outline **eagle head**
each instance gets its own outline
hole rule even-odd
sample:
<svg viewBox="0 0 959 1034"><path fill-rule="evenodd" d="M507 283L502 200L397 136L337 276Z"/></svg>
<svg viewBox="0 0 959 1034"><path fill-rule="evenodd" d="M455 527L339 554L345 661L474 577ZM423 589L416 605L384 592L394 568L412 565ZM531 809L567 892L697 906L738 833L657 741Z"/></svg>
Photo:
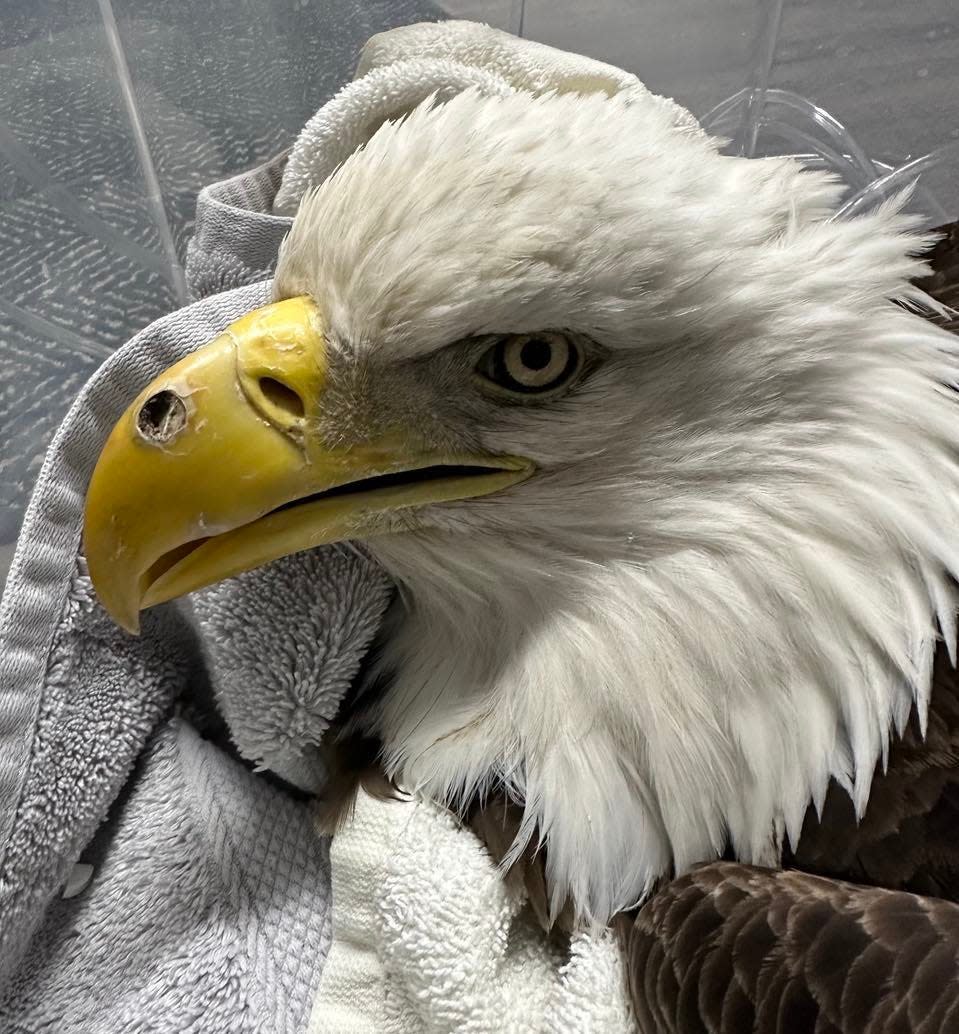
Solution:
<svg viewBox="0 0 959 1034"><path fill-rule="evenodd" d="M544 844L554 909L570 898L582 918L600 922L640 900L659 879L731 849L742 861L775 864L787 839L796 842L808 804L821 805L830 778L847 788L861 813L875 767L914 706L923 719L938 632L952 645L959 485L955 339L913 313L923 240L895 203L852 221L833 221L837 183L788 159L745 160L720 154L716 143L645 94L484 97L470 89L444 104L428 103L381 129L303 201L279 258L271 302L150 384L116 426L91 483L86 530L90 569L105 604L131 629L138 610L296 549L347 538L362 543L400 586L379 664L387 687L356 719L382 742L385 768L405 786L455 807L502 788L525 809L513 852Z"/></svg>

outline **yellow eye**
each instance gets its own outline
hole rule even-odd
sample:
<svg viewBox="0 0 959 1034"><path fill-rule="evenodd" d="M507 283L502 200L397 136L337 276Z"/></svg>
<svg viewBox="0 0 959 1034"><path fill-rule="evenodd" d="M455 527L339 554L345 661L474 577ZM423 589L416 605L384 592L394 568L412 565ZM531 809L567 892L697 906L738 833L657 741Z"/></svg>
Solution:
<svg viewBox="0 0 959 1034"><path fill-rule="evenodd" d="M488 380L508 391L526 395L547 393L562 387L580 370L581 358L578 348L564 335L552 332L544 332L533 334L511 335L499 340L485 353L477 366L477 371Z"/></svg>

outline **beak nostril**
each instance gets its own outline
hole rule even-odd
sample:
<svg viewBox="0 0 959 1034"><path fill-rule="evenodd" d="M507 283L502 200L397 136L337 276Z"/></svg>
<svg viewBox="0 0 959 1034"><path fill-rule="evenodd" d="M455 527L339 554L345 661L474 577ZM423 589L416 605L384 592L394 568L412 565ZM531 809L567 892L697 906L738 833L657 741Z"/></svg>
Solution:
<svg viewBox="0 0 959 1034"><path fill-rule="evenodd" d="M167 389L150 396L138 411L136 422L137 430L144 439L155 444L163 444L169 442L186 426L187 420L186 406L182 398L172 391Z"/></svg>
<svg viewBox="0 0 959 1034"><path fill-rule="evenodd" d="M258 383L259 390L267 401L277 410L287 416L296 419L302 418L305 414L305 406L299 394L282 382L272 377L264 376L259 378Z"/></svg>

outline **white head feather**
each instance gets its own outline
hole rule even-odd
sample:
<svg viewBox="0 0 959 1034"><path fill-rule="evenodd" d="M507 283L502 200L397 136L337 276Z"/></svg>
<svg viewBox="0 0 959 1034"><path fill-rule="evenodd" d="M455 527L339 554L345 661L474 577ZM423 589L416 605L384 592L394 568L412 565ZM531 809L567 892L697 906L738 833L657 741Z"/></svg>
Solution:
<svg viewBox="0 0 959 1034"><path fill-rule="evenodd" d="M517 851L532 837L545 841L555 905L571 894L582 916L600 921L641 898L659 877L717 855L728 841L745 862L776 863L785 837L796 841L808 802L821 803L831 776L847 787L862 813L876 765L914 704L924 721L938 623L953 649L954 576L959 573L959 414L951 386L959 371L956 339L893 303L919 297L907 281L925 268L913 255L922 243L893 205L850 223L827 221L839 193L830 179L789 161L727 158L662 105L624 96L486 98L470 92L384 127L305 201L282 253L275 283L278 297L310 292L327 314L335 389L330 438L399 423L417 426L425 440L529 457L539 465L535 477L496 496L428 508L393 520L393 534L369 539L368 546L404 588L385 660L394 681L372 722L385 744L385 763L404 783L453 805L502 782L526 805ZM560 399L526 407L480 397L470 377L478 334L560 329L596 342L604 356L590 375Z"/></svg>

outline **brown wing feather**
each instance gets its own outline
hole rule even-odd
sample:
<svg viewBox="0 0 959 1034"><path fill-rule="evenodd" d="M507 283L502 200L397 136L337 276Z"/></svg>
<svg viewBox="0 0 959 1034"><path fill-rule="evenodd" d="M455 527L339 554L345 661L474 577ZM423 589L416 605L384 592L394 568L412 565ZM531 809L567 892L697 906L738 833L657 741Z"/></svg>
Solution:
<svg viewBox="0 0 959 1034"><path fill-rule="evenodd" d="M625 934L628 981L641 1032L648 1034L865 1034L952 1034L959 1029L959 906L896 891L868 888L791 871L772 871L726 862L701 867L667 885L642 909Z"/></svg>

